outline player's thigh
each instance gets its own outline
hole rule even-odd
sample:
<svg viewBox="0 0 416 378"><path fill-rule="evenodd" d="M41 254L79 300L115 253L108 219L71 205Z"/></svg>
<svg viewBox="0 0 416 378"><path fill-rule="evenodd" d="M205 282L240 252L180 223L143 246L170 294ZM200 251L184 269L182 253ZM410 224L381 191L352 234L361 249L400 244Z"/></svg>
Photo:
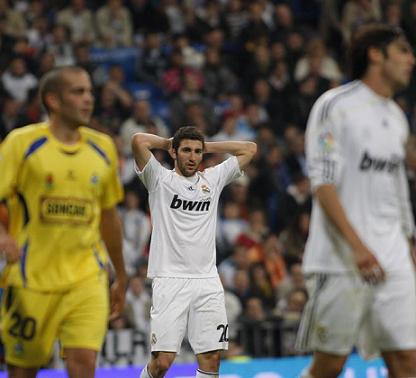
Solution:
<svg viewBox="0 0 416 378"><path fill-rule="evenodd" d="M68 348L78 348L89 349L97 351L101 349L107 329L109 309L108 278L106 272L100 272L79 283L66 293L60 306L59 311L63 320L58 335L59 339L64 350Z"/></svg>
<svg viewBox="0 0 416 378"><path fill-rule="evenodd" d="M196 285L195 294L189 314L188 337L191 346L196 354L202 353L215 350L222 350L228 348L228 323L226 313L224 295L224 291L219 278L214 278L194 280Z"/></svg>
<svg viewBox="0 0 416 378"><path fill-rule="evenodd" d="M43 293L23 288L9 287L5 291L2 303L2 338L5 346L6 354L6 361L8 364L20 367L38 367L47 363L51 355L54 342L55 342L59 325L61 321L60 315L57 311L61 296L60 294Z"/></svg>
<svg viewBox="0 0 416 378"><path fill-rule="evenodd" d="M166 352L179 353L186 330L189 310L193 289L192 282L194 280L179 278L154 278L152 282L152 301L151 314L151 332L150 339L152 352Z"/></svg>
<svg viewBox="0 0 416 378"><path fill-rule="evenodd" d="M309 298L304 310L297 338L297 349L305 351L316 351L325 352L341 356L349 354L356 340L359 328L365 309L368 300L369 292L358 276L343 274L313 274L307 278L307 285Z"/></svg>
<svg viewBox="0 0 416 378"><path fill-rule="evenodd" d="M388 275L385 281L377 289L372 309L372 313L373 332L376 338L376 342L382 351L408 350L416 349L416 290L415 275L413 271L404 273Z"/></svg>

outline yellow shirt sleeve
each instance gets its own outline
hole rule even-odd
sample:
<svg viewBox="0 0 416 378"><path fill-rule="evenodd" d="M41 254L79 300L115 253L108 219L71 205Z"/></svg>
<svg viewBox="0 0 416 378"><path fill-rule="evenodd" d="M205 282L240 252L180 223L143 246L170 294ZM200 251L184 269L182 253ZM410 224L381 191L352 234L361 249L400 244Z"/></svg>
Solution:
<svg viewBox="0 0 416 378"><path fill-rule="evenodd" d="M0 146L0 170L1 174L0 185L0 200L4 200L11 196L14 192L17 186L19 167L21 165L23 158L21 151L20 151L18 139L13 132L8 135L4 141Z"/></svg>

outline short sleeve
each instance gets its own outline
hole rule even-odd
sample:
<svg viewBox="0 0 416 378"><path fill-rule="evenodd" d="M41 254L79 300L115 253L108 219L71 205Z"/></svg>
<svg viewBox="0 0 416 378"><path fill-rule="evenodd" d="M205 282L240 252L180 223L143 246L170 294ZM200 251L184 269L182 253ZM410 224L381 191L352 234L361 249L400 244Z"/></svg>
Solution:
<svg viewBox="0 0 416 378"><path fill-rule="evenodd" d="M322 98L317 101L312 109L308 122L306 134L306 154L308 173L313 190L323 184L338 184L343 171L344 161L342 147L342 121L341 112L336 108L332 107L329 101Z"/></svg>
<svg viewBox="0 0 416 378"><path fill-rule="evenodd" d="M1 174L0 187L0 200L4 200L12 195L16 189L17 185L19 168L22 162L23 158L21 150L19 141L17 137L14 133L10 133L8 136L0 146L0 170Z"/></svg>
<svg viewBox="0 0 416 378"><path fill-rule="evenodd" d="M209 175L215 176L215 180L220 190L224 189L223 188L234 180L243 175L243 171L241 171L238 161L236 156L232 156L227 159L221 163L214 167L206 169L206 174Z"/></svg>
<svg viewBox="0 0 416 378"><path fill-rule="evenodd" d="M138 176L143 183L146 188L149 192L153 192L156 188L158 184L160 178L167 169L162 166L156 159L152 153L147 163L141 171L135 164L135 170Z"/></svg>

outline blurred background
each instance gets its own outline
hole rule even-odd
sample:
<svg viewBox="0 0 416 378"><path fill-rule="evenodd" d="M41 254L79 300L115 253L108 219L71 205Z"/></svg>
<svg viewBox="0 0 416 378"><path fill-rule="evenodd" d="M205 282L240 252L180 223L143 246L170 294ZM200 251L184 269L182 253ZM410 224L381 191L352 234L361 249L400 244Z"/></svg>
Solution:
<svg viewBox="0 0 416 378"><path fill-rule="evenodd" d="M217 234L217 259L219 272L225 288L229 322L230 348L223 359L295 356L294 342L301 312L307 299L301 267L304 246L308 233L311 205L311 196L304 155L304 132L309 112L315 100L325 91L348 81L348 65L345 58L349 37L359 26L372 21L381 22L403 28L412 46L416 48L416 0L118 0L96 1L0 0L0 141L13 129L46 119L37 94L39 78L54 67L75 64L87 69L93 80L96 101L94 114L90 126L113 136L120 158L119 172L126 192L125 201L119 207L124 229L124 256L130 279L125 310L121 316L109 324L109 331L100 359L100 366L121 366L146 363L149 351L149 330L150 286L146 278L148 247L151 230L146 191L134 174L130 139L135 132L149 132L168 138L182 125L196 125L211 142L232 139L257 141L259 147L257 154L243 177L228 186L223 193L220 205ZM414 211L416 206L416 73L410 86L395 98L408 118L411 134L407 158L408 175ZM195 362L190 346L185 342L176 362ZM156 158L169 168L173 163L165 152L155 151ZM207 155L202 168L219 163L223 156ZM55 356L48 367L62 367L60 359Z"/></svg>

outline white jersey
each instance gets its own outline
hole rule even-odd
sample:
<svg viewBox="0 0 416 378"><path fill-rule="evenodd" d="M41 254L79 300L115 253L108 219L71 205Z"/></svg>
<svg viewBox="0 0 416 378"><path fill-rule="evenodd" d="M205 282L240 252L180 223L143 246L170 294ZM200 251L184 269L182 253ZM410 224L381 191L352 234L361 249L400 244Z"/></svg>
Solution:
<svg viewBox="0 0 416 378"><path fill-rule="evenodd" d="M413 235L414 223L410 207L407 183L404 166L405 144L408 134L408 124L403 112L393 100L379 96L361 81L356 81L327 92L319 98L312 109L308 123L306 137L306 154L309 173L313 190L325 183L334 184L348 219L360 237L375 255L384 269L388 272L412 269L407 238ZM347 272L356 268L352 260L351 249L326 216L316 199L313 208L308 240L305 248L304 265L304 272Z"/></svg>
<svg viewBox="0 0 416 378"><path fill-rule="evenodd" d="M152 224L152 231L148 269L148 277L208 278L217 276L216 259L216 247L215 242L217 210L220 194L225 185L242 174L237 158L233 156L216 166L197 173L189 178L179 175L173 170L166 169L152 155L142 171L137 170L139 177L149 192L149 202Z"/></svg>

